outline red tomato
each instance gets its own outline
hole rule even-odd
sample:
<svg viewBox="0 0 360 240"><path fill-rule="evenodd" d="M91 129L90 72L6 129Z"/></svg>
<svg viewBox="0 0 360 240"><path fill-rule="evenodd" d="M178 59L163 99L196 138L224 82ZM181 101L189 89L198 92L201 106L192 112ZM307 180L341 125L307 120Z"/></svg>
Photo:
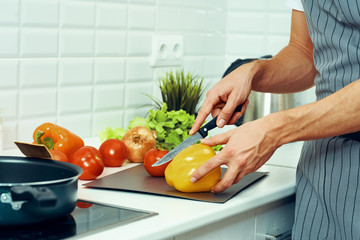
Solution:
<svg viewBox="0 0 360 240"><path fill-rule="evenodd" d="M154 148L152 149L151 149L145 154L143 163L146 170L151 176L158 177L164 177L164 173L166 168L171 161L168 162L162 165L153 167L152 165L157 161L160 159L170 151L163 150L159 150Z"/></svg>
<svg viewBox="0 0 360 240"><path fill-rule="evenodd" d="M104 165L108 167L119 167L123 165L127 158L127 149L125 145L121 140L115 139L108 139L102 143L99 149L99 150L101 154Z"/></svg>
<svg viewBox="0 0 360 240"><path fill-rule="evenodd" d="M93 204L86 202L80 201L78 200L76 204L77 207L80 208L85 209L91 207Z"/></svg>
<svg viewBox="0 0 360 240"><path fill-rule="evenodd" d="M52 160L56 160L65 162L69 162L68 158L67 157L63 152L56 150L49 150L50 154L51 154L51 158Z"/></svg>
<svg viewBox="0 0 360 240"><path fill-rule="evenodd" d="M71 162L72 163L79 166L83 169L83 173L80 175L79 179L84 180L89 180L96 179L102 173L104 168L104 164L103 164L100 152L95 148L91 146L84 146L79 149L73 154Z"/></svg>

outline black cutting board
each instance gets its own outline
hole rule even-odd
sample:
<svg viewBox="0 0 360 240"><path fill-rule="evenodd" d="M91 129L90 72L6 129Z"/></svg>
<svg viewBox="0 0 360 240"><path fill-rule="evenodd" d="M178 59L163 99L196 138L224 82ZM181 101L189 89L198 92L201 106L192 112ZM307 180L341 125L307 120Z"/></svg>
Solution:
<svg viewBox="0 0 360 240"><path fill-rule="evenodd" d="M148 175L142 164L137 166L121 171L115 173L93 181L83 185L85 186L95 188L115 190L139 192L144 193L161 195L182 198L209 202L224 203L242 190L268 174L268 172L254 172L247 175L237 184L233 185L222 193L216 194L210 192L194 193L188 193L180 192L168 185L164 177L153 177ZM222 169L222 173L223 175L227 169Z"/></svg>

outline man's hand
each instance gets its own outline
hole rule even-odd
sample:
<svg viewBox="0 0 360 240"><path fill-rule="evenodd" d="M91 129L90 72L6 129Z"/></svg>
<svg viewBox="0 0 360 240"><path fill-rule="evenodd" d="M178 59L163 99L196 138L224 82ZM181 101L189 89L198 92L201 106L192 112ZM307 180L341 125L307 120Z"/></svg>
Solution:
<svg viewBox="0 0 360 240"><path fill-rule="evenodd" d="M204 122L207 116L211 113L213 117L218 116L217 122L217 126L221 128L228 124L234 124L245 112L248 103L247 99L251 90L251 84L253 71L251 62L241 66L236 69L217 83L207 92L205 100L199 111L196 119L190 132L190 135L198 131L201 126ZM241 104L243 104L242 111L234 113L235 108Z"/></svg>
<svg viewBox="0 0 360 240"><path fill-rule="evenodd" d="M210 138L202 140L202 143L212 146L215 146L221 144L226 144L223 150L222 150L215 156L206 162L193 173L191 181L195 182L200 179L210 171L223 164L229 166L225 174L219 183L214 186L212 190L215 194L224 191L232 185L237 183L246 175L257 170L259 168L269 159L277 148L277 140L270 135L267 128L269 125L262 119L258 120L246 123L236 128Z"/></svg>

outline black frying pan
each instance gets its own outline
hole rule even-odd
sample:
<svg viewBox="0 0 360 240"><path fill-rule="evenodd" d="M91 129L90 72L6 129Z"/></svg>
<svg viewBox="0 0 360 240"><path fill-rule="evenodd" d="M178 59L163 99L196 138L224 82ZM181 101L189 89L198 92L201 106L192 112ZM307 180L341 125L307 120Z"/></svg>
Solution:
<svg viewBox="0 0 360 240"><path fill-rule="evenodd" d="M44 159L21 157L0 156L0 225L15 225L36 223L60 218L68 215L76 208L77 194L77 188L78 176L82 174L82 169L75 165L69 163Z"/></svg>

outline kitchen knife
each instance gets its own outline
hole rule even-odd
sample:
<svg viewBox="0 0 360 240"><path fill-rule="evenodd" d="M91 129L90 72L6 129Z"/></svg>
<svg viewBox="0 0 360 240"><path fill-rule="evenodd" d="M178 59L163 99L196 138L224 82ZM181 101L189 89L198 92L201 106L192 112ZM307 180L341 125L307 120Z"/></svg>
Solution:
<svg viewBox="0 0 360 240"><path fill-rule="evenodd" d="M218 126L216 124L217 118L218 116L214 117L211 121L207 123L202 127L194 134L190 136L177 146L164 156L152 165L154 168L154 166L158 166L166 163L172 160L179 152L195 143L204 138L208 135L208 132ZM238 105L234 112L238 112L241 111L242 105Z"/></svg>

